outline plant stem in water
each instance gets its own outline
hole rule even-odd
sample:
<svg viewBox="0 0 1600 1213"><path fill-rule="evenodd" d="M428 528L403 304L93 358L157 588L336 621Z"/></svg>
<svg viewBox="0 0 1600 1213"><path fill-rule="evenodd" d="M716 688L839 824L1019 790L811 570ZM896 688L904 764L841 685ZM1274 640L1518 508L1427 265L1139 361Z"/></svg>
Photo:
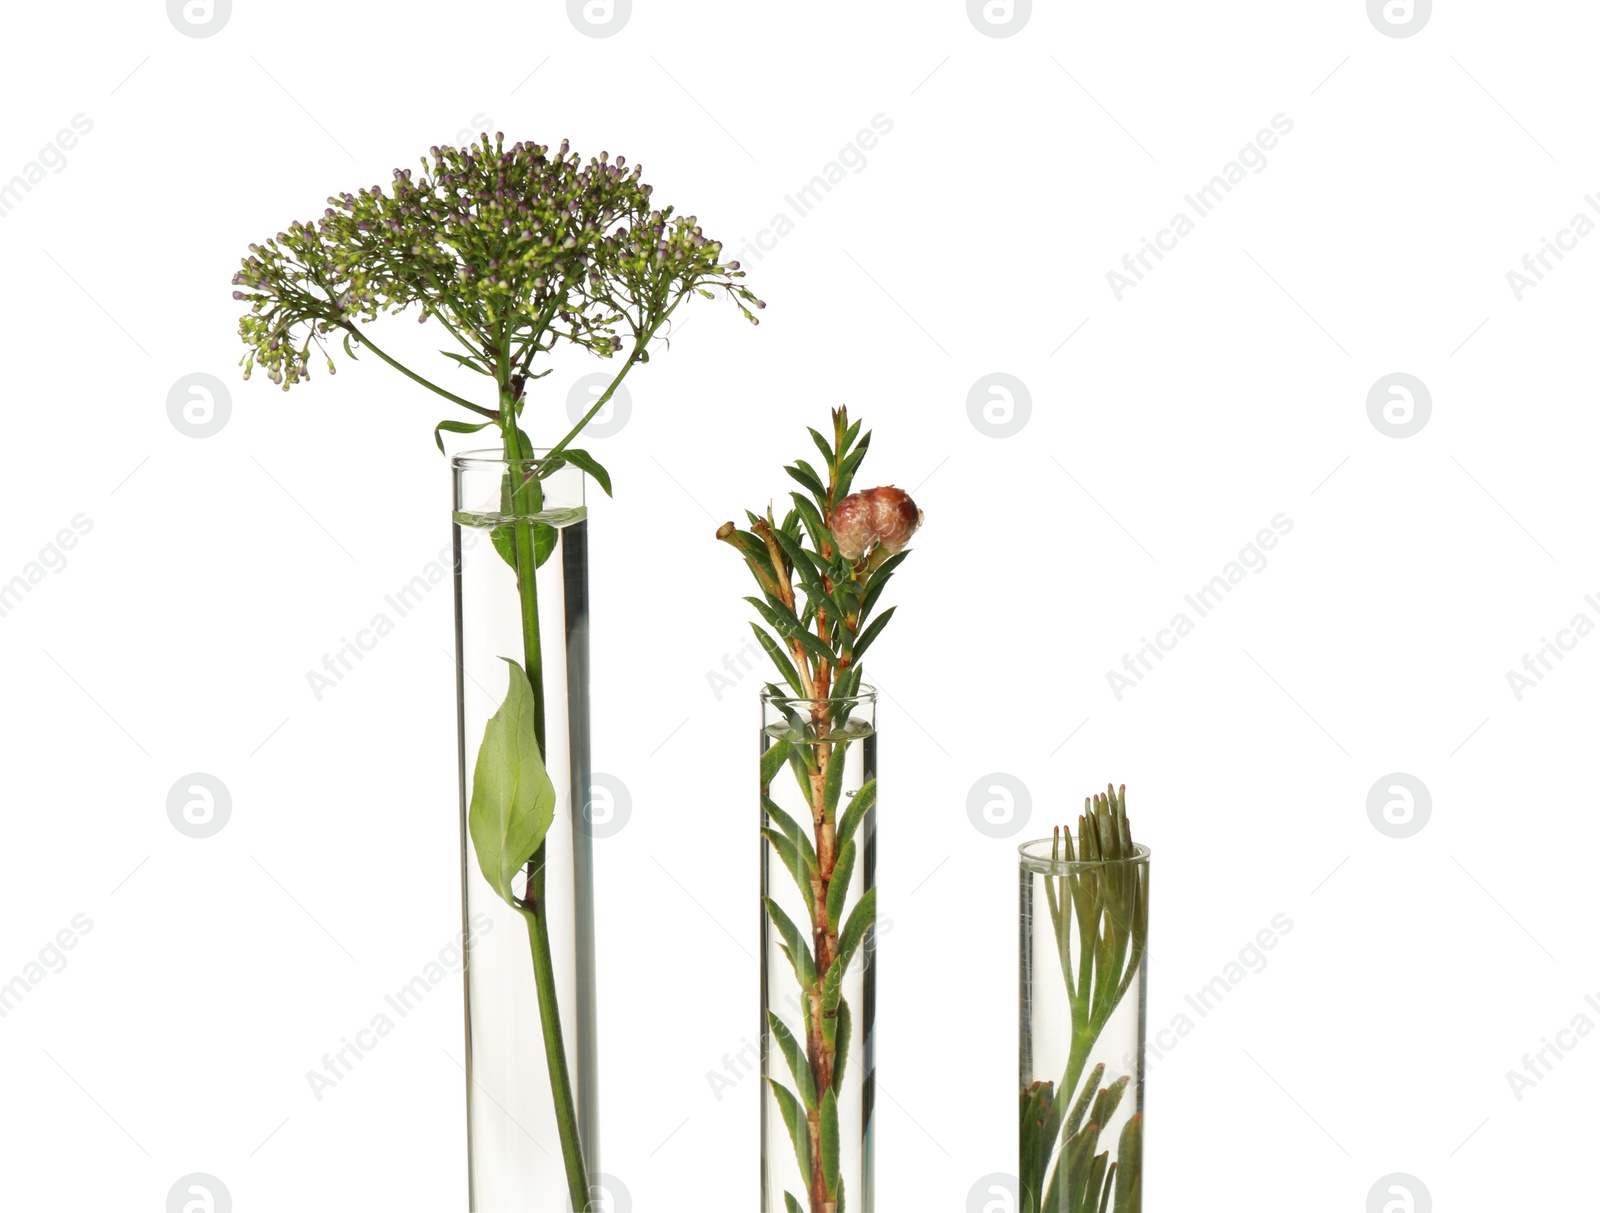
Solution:
<svg viewBox="0 0 1600 1213"><path fill-rule="evenodd" d="M573 1209L581 1213L589 1209L589 1192L557 996L545 897L547 845L542 842L528 864L524 900L539 1007L541 1029L565 1170ZM546 752L545 707L533 523L527 520L542 507L542 489L531 463L532 451L523 451L514 418L504 430L510 487L510 501L524 647L524 661L535 704L535 735L542 757Z"/></svg>

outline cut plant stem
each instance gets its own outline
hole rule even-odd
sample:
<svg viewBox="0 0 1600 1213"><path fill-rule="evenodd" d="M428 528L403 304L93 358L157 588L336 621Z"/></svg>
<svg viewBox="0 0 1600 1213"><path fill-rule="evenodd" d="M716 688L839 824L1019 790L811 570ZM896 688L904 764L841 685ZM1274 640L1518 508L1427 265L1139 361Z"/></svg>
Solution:
<svg viewBox="0 0 1600 1213"><path fill-rule="evenodd" d="M867 887L853 909L844 904L855 869L856 838L843 843L836 819L850 743L866 735L854 730L850 712L862 686L860 658L894 612L892 607L866 622L922 516L908 495L887 485L859 495L871 518L852 524L852 556L847 556L831 527L871 438L842 408L832 411L833 441L814 429L809 434L824 458L825 474L801 459L784 469L810 496L790 491L796 508L779 521L770 503L763 514L747 511L748 531L728 522L717 528L716 539L736 549L759 585L761 598L748 598L770 630L754 624L758 640L797 699L788 700L772 682L766 702L780 705L784 719L775 767L763 758L763 802L767 807L767 841L790 871L807 906L811 938L807 946L797 922L768 897L768 921L786 937L782 947L795 972L805 1019L803 1059L788 1027L768 1008L772 1034L780 1036L800 1094L766 1075L793 1143L810 1213L840 1213L851 1189L841 1164L840 1107L851 1045L850 1006L841 993L848 964L875 926L876 891ZM785 762L791 766L811 820L812 836L767 798L769 780ZM854 829L875 804L875 780L868 779L845 812ZM879 531L876 502L888 500L899 513L893 529ZM802 1209L798 1188L783 1193L788 1210ZM855 1182L869 1184L872 1177L864 1165ZM772 1180L771 1160L764 1160L764 1185ZM870 858L869 841L859 851Z"/></svg>
<svg viewBox="0 0 1600 1213"><path fill-rule="evenodd" d="M844 761L843 753L835 753L835 743L817 743L815 767L808 775L818 872L814 887L814 915L812 925L817 975L812 989L806 995L812 1008L807 1053L817 1097L817 1108L806 1110L811 1141L812 1175L807 1176L812 1213L834 1213L837 1204L828 1195L821 1144L821 1111L823 1095L834 1087L837 1048L828 1048L823 1026L823 988L828 973L837 956L838 936L830 928L828 916L829 891L836 865L834 820L827 810L827 774L833 760ZM818 738L831 735L831 703L813 703L813 719Z"/></svg>
<svg viewBox="0 0 1600 1213"><path fill-rule="evenodd" d="M560 1016L545 896L547 843L541 843L527 865L524 916L527 920L543 1040L563 1160L573 1210L588 1211L590 1194ZM503 424L509 500L523 636L524 666L533 692L536 740L542 757L546 753L545 706L533 522L529 519L542 508L542 488L532 465L532 451L523 451L514 409L507 404ZM509 392L502 392L502 400L509 400ZM509 361L502 354L501 366Z"/></svg>

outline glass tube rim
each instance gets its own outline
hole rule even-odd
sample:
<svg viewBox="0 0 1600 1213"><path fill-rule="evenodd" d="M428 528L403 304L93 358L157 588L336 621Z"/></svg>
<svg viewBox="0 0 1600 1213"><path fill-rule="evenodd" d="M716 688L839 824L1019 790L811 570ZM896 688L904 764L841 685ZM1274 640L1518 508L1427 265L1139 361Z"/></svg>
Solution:
<svg viewBox="0 0 1600 1213"><path fill-rule="evenodd" d="M832 705L847 704L854 706L875 706L878 698L878 690L875 686L863 685L854 695L846 696L811 697L784 693L775 694L765 687L759 692L762 705L775 704L807 705L826 704Z"/></svg>
<svg viewBox="0 0 1600 1213"><path fill-rule="evenodd" d="M451 467L461 469L491 467L504 467L513 462L506 458L503 450L496 448L479 448L456 453L450 457ZM530 456L517 462L524 464L537 464L554 448L533 448Z"/></svg>
<svg viewBox="0 0 1600 1213"><path fill-rule="evenodd" d="M1019 846L1019 867L1032 873L1057 876L1110 868L1148 866L1152 853L1149 847L1135 843L1135 854L1125 858L1094 860L1069 860L1052 858L1050 853L1053 837L1028 841Z"/></svg>

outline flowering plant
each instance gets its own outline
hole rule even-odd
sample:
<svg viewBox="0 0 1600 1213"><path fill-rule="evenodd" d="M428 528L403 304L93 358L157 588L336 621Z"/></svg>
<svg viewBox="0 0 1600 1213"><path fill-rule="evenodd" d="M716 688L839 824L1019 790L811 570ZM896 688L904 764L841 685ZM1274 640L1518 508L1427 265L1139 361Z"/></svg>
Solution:
<svg viewBox="0 0 1600 1213"><path fill-rule="evenodd" d="M471 415L438 422L434 438L495 427L507 466L494 547L516 571L523 639L522 663L508 657L509 692L488 726L476 762L468 822L480 867L489 883L528 923L543 1035L572 1209L591 1207L556 997L542 856L557 797L544 765L545 707L535 570L553 551L555 531L537 518L544 505L542 482L565 465L578 467L610 494L610 476L593 456L572 444L635 366L652 358L652 344L686 298L726 296L752 324L762 303L744 286L738 261L721 261L722 245L706 236L694 218L656 204L638 166L604 153L585 162L564 140L558 149L486 135L470 147L432 147L420 173L396 168L389 190L378 185L329 197L322 216L298 221L249 251L234 279L234 298L249 306L240 323L246 379L260 366L284 390L310 379L313 350L336 373L329 345L337 342L352 359L363 350ZM565 342L619 364L613 379L578 423L538 458L522 423L530 383L550 373L537 361ZM414 309L419 323L435 320L454 345L442 355L493 384L481 402L456 394L400 362L373 342L369 327L380 313ZM511 881L527 873L520 897Z"/></svg>
<svg viewBox="0 0 1600 1213"><path fill-rule="evenodd" d="M862 786L845 798L845 774L852 745L865 744L867 734L850 715L862 691L862 658L895 613L892 607L873 617L874 610L923 516L907 493L890 485L851 494L850 485L868 449L871 437L841 409L832 412L832 438L810 429L825 472L800 459L784 469L806 492L791 492L793 507L779 523L770 505L764 516L747 511L748 531L724 523L716 536L741 554L761 593L746 599L763 620L751 626L792 696L770 683L767 696L785 720L768 728L760 766L763 837L794 882L806 915L803 926L795 923L774 895L763 898L764 916L783 940L780 946L798 983L803 1039L770 1007L763 1030L781 1051L794 1085L769 1072L769 1092L787 1130L812 1213L842 1213L851 1186L842 1161L841 1113L852 1034L852 1010L844 996L845 976L876 922L876 892L868 880L853 907L849 904L852 875L870 862L877 785L868 764ZM800 821L781 807L771 784L786 766L795 778L807 820ZM785 1191L788 1213L802 1213L799 1197Z"/></svg>

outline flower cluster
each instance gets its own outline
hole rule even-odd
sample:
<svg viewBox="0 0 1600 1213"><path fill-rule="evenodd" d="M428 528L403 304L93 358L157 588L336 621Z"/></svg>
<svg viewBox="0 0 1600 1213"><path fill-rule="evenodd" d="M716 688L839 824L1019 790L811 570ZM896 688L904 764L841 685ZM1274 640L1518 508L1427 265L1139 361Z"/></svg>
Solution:
<svg viewBox="0 0 1600 1213"><path fill-rule="evenodd" d="M639 167L604 153L585 162L564 141L557 150L527 141L506 146L502 134L465 148L433 147L420 172L396 168L388 191L379 185L330 197L321 217L295 222L264 244L252 245L234 280L234 297L251 307L240 323L246 378L257 363L284 389L308 377L310 350L338 329L363 340L355 325L420 304L419 323L435 316L458 339L465 353L449 355L465 366L496 379L517 400L532 357L563 339L607 358L629 343L639 352L683 294L725 292L752 323L762 303L738 281L745 276L736 261L720 262L721 244L706 237L694 218L654 204Z"/></svg>
<svg viewBox="0 0 1600 1213"><path fill-rule="evenodd" d="M862 656L894 614L893 606L867 622L890 578L909 553L903 550L923 518L908 494L890 485L851 494L850 484L869 447L871 436L841 408L833 411L831 438L811 428L810 437L824 458L821 472L801 458L783 470L807 492L790 494L794 507L779 522L770 505L765 516L747 511L749 531L726 522L715 534L742 555L762 594L747 599L778 639L755 623L756 636L795 695L809 699L850 698L860 685Z"/></svg>
<svg viewBox="0 0 1600 1213"><path fill-rule="evenodd" d="M882 547L890 555L899 554L923 522L923 515L907 492L892 486L883 486L848 495L835 506L827 520L841 556L852 562L860 560L877 547Z"/></svg>

